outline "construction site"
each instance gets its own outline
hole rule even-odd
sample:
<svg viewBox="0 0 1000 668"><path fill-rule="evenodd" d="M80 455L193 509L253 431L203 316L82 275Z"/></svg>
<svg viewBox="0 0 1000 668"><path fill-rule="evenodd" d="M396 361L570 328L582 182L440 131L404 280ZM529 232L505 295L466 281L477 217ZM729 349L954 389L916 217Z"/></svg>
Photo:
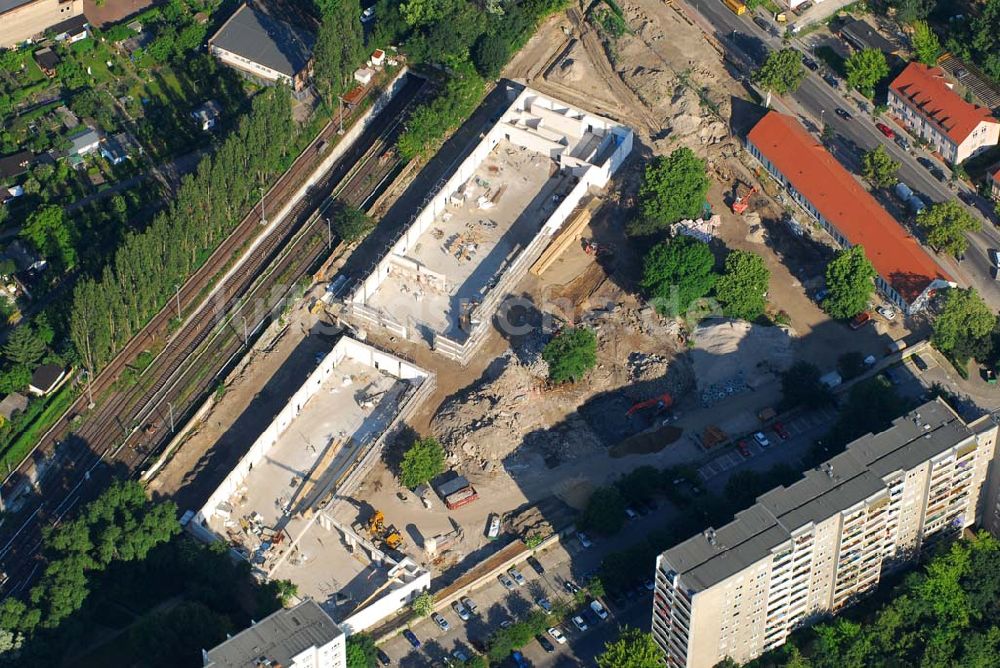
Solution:
<svg viewBox="0 0 1000 668"><path fill-rule="evenodd" d="M360 326L382 328L406 340L426 342L437 352L465 364L490 328L498 303L521 278L593 188L603 188L632 151L632 130L512 83L506 86L511 103L470 153L400 235L399 239L347 296L343 316Z"/></svg>

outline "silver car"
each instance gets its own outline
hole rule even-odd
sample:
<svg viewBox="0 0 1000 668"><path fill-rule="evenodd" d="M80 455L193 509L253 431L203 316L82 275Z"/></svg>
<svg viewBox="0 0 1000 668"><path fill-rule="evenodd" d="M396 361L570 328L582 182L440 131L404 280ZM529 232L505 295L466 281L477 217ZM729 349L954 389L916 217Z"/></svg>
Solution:
<svg viewBox="0 0 1000 668"><path fill-rule="evenodd" d="M508 573L512 579L516 582L518 586L523 586L526 584L526 580L519 570L515 567L508 568Z"/></svg>

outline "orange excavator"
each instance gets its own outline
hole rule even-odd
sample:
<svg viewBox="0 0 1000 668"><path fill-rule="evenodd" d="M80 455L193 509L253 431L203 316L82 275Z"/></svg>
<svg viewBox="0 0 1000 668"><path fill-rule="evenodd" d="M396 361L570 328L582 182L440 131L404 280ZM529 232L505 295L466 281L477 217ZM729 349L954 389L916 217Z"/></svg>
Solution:
<svg viewBox="0 0 1000 668"><path fill-rule="evenodd" d="M732 205L733 214L742 215L748 210L750 198L759 191L756 186L752 186L748 191L741 195L738 194Z"/></svg>
<svg viewBox="0 0 1000 668"><path fill-rule="evenodd" d="M673 402L672 397L668 392L663 394L637 403L630 407L626 413L626 416L631 416L642 410L655 407L658 413L663 411L671 407Z"/></svg>

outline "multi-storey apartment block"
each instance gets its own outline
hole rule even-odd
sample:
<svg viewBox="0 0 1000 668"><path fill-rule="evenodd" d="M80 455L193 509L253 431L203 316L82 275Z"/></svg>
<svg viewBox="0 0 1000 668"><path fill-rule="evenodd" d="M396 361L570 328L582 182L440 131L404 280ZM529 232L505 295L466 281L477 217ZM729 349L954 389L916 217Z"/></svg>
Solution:
<svg viewBox="0 0 1000 668"><path fill-rule="evenodd" d="M881 575L913 559L924 548L976 522L999 429L989 416L966 425L942 400L934 400L895 421L887 431L863 437L789 487L778 487L760 496L755 505L737 514L734 520L718 530L708 530L664 552L657 558L652 633L667 656L667 666L708 668L727 657L743 663L783 643L793 629L845 608L877 586Z"/></svg>
<svg viewBox="0 0 1000 668"><path fill-rule="evenodd" d="M83 0L0 0L0 48L8 48L41 35L52 27L58 36L64 29L56 29L57 25L70 19L83 15Z"/></svg>
<svg viewBox="0 0 1000 668"><path fill-rule="evenodd" d="M988 109L968 102L952 89L942 69L912 62L889 85L888 102L890 113L904 124L910 132L924 140L947 161L957 164L1000 143L1000 121L993 117Z"/></svg>

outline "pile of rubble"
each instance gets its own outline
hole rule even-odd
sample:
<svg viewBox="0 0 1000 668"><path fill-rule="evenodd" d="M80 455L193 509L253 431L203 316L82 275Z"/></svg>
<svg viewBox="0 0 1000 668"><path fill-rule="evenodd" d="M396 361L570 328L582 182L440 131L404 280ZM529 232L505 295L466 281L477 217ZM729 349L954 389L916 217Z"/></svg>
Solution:
<svg viewBox="0 0 1000 668"><path fill-rule="evenodd" d="M748 391L751 389L742 374L738 372L734 377L725 381L711 385L703 389L700 394L701 403L704 407L708 407L718 403L734 395Z"/></svg>

